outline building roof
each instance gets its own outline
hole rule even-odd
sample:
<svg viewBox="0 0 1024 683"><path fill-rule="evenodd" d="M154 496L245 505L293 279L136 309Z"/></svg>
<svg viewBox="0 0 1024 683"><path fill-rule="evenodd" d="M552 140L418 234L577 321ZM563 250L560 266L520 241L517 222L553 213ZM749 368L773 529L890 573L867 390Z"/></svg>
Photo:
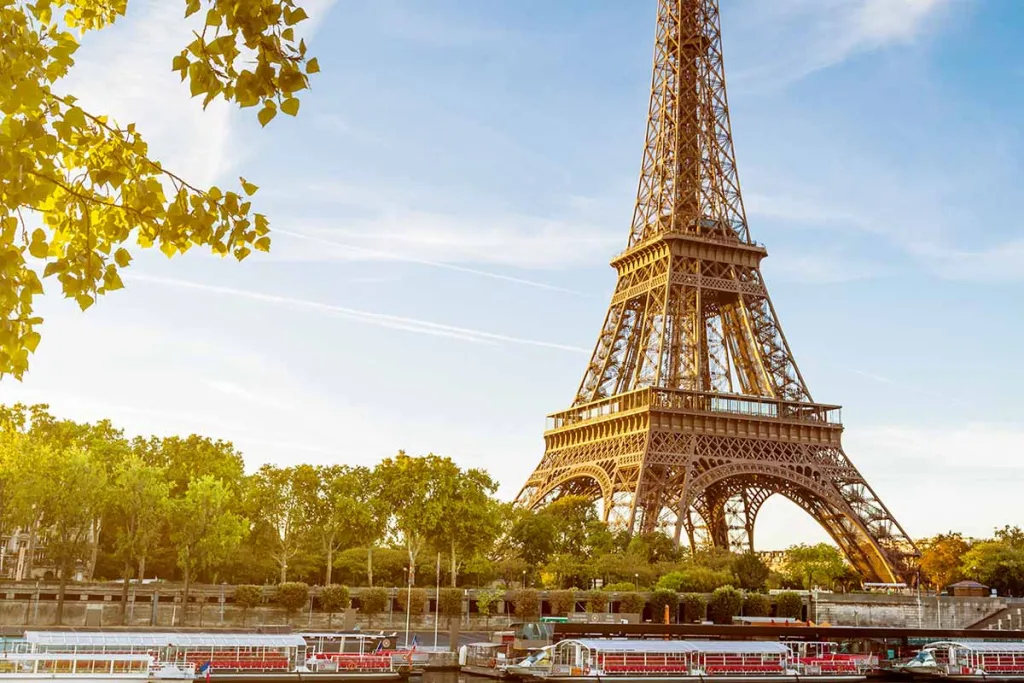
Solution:
<svg viewBox="0 0 1024 683"><path fill-rule="evenodd" d="M673 654L680 653L718 653L741 654L786 654L790 651L786 646L778 642L762 641L736 641L652 640L596 639L562 640L559 646L574 643L595 651L608 652Z"/></svg>
<svg viewBox="0 0 1024 683"><path fill-rule="evenodd" d="M956 583L950 585L949 588L978 588L987 589L987 586L976 581L970 580L963 580Z"/></svg>

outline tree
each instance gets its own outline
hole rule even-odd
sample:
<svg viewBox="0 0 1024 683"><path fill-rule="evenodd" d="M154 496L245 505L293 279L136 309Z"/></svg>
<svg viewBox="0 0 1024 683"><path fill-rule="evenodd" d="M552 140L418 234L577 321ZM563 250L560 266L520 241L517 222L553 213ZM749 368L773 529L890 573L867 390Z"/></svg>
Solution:
<svg viewBox="0 0 1024 683"><path fill-rule="evenodd" d="M594 590L589 591L585 594L586 600L586 611L592 613L598 613L607 611L608 607L608 594L601 591Z"/></svg>
<svg viewBox="0 0 1024 683"><path fill-rule="evenodd" d="M422 588L414 588L410 589L407 587L397 590L396 599L397 605L401 610L406 612L412 617L419 617L423 615L427 598L426 590Z"/></svg>
<svg viewBox="0 0 1024 683"><path fill-rule="evenodd" d="M706 597L702 594L688 593L682 597L684 616L684 620L688 623L692 623L705 620L707 615L708 607L708 602Z"/></svg>
<svg viewBox="0 0 1024 683"><path fill-rule="evenodd" d="M763 590L771 570L755 552L748 552L743 554L736 556L732 563L732 572L735 576L740 587L745 590Z"/></svg>
<svg viewBox="0 0 1024 683"><path fill-rule="evenodd" d="M158 539L170 507L169 488L162 469L145 463L139 456L133 454L119 466L114 476L111 499L115 528L115 554L123 565L122 612L122 624L126 623L129 584L134 568L142 564Z"/></svg>
<svg viewBox="0 0 1024 683"><path fill-rule="evenodd" d="M971 546L960 533L950 532L945 534L939 534L920 543L921 555L919 562L922 581L940 590L964 578L962 567L964 554L969 550Z"/></svg>
<svg viewBox="0 0 1024 683"><path fill-rule="evenodd" d="M374 473L380 483L381 498L390 511L390 530L406 548L412 573L409 580L413 583L417 557L424 546L430 533L438 527L441 518L447 514L444 503L435 493L435 470L445 465L440 461L447 460L431 454L424 457L410 457L400 450L397 456L386 459L376 466Z"/></svg>
<svg viewBox="0 0 1024 683"><path fill-rule="evenodd" d="M707 593L725 585L729 585L735 580L731 572L723 570L716 570L706 567L691 565L687 565L683 569L671 572L661 577L655 587L681 592Z"/></svg>
<svg viewBox="0 0 1024 683"><path fill-rule="evenodd" d="M463 600L464 594L462 590L455 588L448 587L441 590L439 596L438 612L446 617L449 625L454 617L461 619L463 607Z"/></svg>
<svg viewBox="0 0 1024 683"><path fill-rule="evenodd" d="M369 624L372 628L373 618L382 613L388 608L388 604L390 599L387 590L383 588L369 588L361 592L359 596L360 611L367 616Z"/></svg>
<svg viewBox="0 0 1024 683"><path fill-rule="evenodd" d="M743 602L743 613L745 616L760 617L764 617L769 616L771 609L771 604L769 599L766 595L759 593L749 593L745 595Z"/></svg>
<svg viewBox="0 0 1024 683"><path fill-rule="evenodd" d="M72 68L79 35L111 25L126 12L127 1L59 0L52 2L6 2L0 5L0 110L6 115L0 133L0 252L0 373L22 377L40 340L41 318L34 314L34 298L43 292L41 279L56 276L64 295L86 310L101 295L124 287L119 273L131 262L130 239L143 248L157 246L168 258L198 245L216 254L243 259L254 249L266 252L271 247L267 217L252 211L248 196L258 188L241 178L241 192L198 188L149 157L147 145L133 124L119 125L98 112L87 112L60 85ZM265 126L279 110L294 116L300 107L296 94L308 87L308 75L319 71L316 59L307 59L305 44L296 37L294 26L308 17L292 0L184 0L185 17L206 9L204 28L168 65L188 81L192 96L203 96L204 106L218 97L243 107L261 105L256 118Z"/></svg>
<svg viewBox="0 0 1024 683"><path fill-rule="evenodd" d="M535 511L522 508L514 508L508 516L507 527L504 534L504 554L507 561L517 560L524 564L524 568L534 568L546 563L555 550L556 536L556 520L550 515L541 515ZM516 572L507 580L508 586L520 577Z"/></svg>
<svg viewBox="0 0 1024 683"><path fill-rule="evenodd" d="M292 468L279 468L271 464L264 464L253 476L248 487L252 516L271 530L275 541L272 556L279 569L279 583L287 583L289 563L300 553L301 543L305 537L305 529L300 507L299 487L295 486L294 476L296 471Z"/></svg>
<svg viewBox="0 0 1024 683"><path fill-rule="evenodd" d="M485 626L489 622L489 618L493 614L498 602L501 598L501 594L493 590L482 590L477 592L476 597L477 612L485 617Z"/></svg>
<svg viewBox="0 0 1024 683"><path fill-rule="evenodd" d="M12 506L15 520L23 524L35 524L46 532L46 553L56 567L59 586L57 597L56 622L61 625L63 618L63 602L69 579L77 563L84 560L89 548L89 532L105 497L106 482L102 468L83 451L72 447L52 447L29 438L17 439L9 472L12 481L18 482L12 491Z"/></svg>
<svg viewBox="0 0 1024 683"><path fill-rule="evenodd" d="M996 531L994 539L983 541L976 543L962 557L962 570L966 576L994 588L1002 595L1024 595L1024 534L1016 527L1006 527Z"/></svg>
<svg viewBox="0 0 1024 683"><path fill-rule="evenodd" d="M776 600L776 615L780 618L787 618L798 619L802 618L803 606L803 599L799 594L792 592L784 592L777 595Z"/></svg>
<svg viewBox="0 0 1024 683"><path fill-rule="evenodd" d="M328 614L328 625L331 625L333 614L337 612L348 608L350 604L350 592L347 586L332 584L324 587L320 593L320 605Z"/></svg>
<svg viewBox="0 0 1024 683"><path fill-rule="evenodd" d="M436 524L426 533L437 551L448 553L450 564L451 587L456 587L459 568L466 557L481 552L491 547L500 530L500 506L493 497L499 485L484 470L474 469L463 471L448 458L435 461L432 475L435 498L440 500L446 512L436 518Z"/></svg>
<svg viewBox="0 0 1024 683"><path fill-rule="evenodd" d="M301 582L282 582L277 587L274 600L278 604L285 610L289 619L293 617L296 612L306 606L309 602L309 586Z"/></svg>
<svg viewBox="0 0 1024 683"><path fill-rule="evenodd" d="M534 589L520 589L512 592L510 597L517 617L522 618L530 618L539 616L540 610L540 595L538 591Z"/></svg>
<svg viewBox="0 0 1024 683"><path fill-rule="evenodd" d="M20 442L10 474L17 483L13 503L16 516L22 523L36 524L46 532L46 550L57 569L59 584L56 623L62 623L66 584L77 563L84 560L88 551L91 526L106 495L104 490L106 482L103 470L86 452L76 448L54 448L25 439Z"/></svg>
<svg viewBox="0 0 1024 683"><path fill-rule="evenodd" d="M558 590L550 592L548 600L551 612L553 616L563 616L575 611L576 595L574 590L571 589L567 590Z"/></svg>
<svg viewBox="0 0 1024 683"><path fill-rule="evenodd" d="M648 601L652 611L652 619L657 623L663 620L666 607L668 608L669 614L669 621L675 621L675 613L679 603L679 594L674 591L666 589L657 589L651 595Z"/></svg>
<svg viewBox="0 0 1024 683"><path fill-rule="evenodd" d="M236 587L234 595L234 603L243 609L243 627L245 626L245 622L249 611L259 606L263 600L263 590L261 586L255 585L240 585Z"/></svg>
<svg viewBox="0 0 1024 683"><path fill-rule="evenodd" d="M335 555L339 550L365 545L368 585L373 586L372 548L383 535L386 529L387 515L381 504L381 500L371 471L365 467L330 466L314 467L301 465L296 467L293 476L294 490L307 532L316 536L325 560L325 585L331 585Z"/></svg>
<svg viewBox="0 0 1024 683"><path fill-rule="evenodd" d="M230 510L231 493L220 480L207 475L191 482L183 498L175 501L172 514L174 522L171 538L177 550L178 565L184 575L183 604L183 623L187 623L189 590L192 578L196 572L209 568L227 559L243 538L245 531L245 520Z"/></svg>
<svg viewBox="0 0 1024 683"><path fill-rule="evenodd" d="M713 592L708 603L708 613L714 623L719 624L730 624L733 617L740 614L743 604L743 595L732 586L725 586L717 589Z"/></svg>
<svg viewBox="0 0 1024 683"><path fill-rule="evenodd" d="M790 547L786 552L785 566L787 572L795 579L802 582L805 588L812 589L820 585L830 587L834 581L845 573L847 565L843 556L836 547L826 543L810 546L802 544Z"/></svg>
<svg viewBox="0 0 1024 683"><path fill-rule="evenodd" d="M638 614L642 616L646 602L643 596L639 593L634 592L630 592L622 595L620 599L619 608L620 612L625 613Z"/></svg>

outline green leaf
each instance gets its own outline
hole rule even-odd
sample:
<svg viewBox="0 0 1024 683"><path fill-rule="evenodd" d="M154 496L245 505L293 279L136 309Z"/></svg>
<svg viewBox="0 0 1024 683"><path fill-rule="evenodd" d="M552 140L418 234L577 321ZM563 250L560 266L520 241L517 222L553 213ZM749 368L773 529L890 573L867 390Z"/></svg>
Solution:
<svg viewBox="0 0 1024 683"><path fill-rule="evenodd" d="M292 116L296 116L299 110L300 104L299 99L292 97L283 101L281 105L281 111Z"/></svg>
<svg viewBox="0 0 1024 683"><path fill-rule="evenodd" d="M320 69L317 58L313 58L307 61L306 70L307 74L312 74L319 73Z"/></svg>
<svg viewBox="0 0 1024 683"><path fill-rule="evenodd" d="M258 113L257 118L263 128L276 116L277 111L275 106L269 101Z"/></svg>

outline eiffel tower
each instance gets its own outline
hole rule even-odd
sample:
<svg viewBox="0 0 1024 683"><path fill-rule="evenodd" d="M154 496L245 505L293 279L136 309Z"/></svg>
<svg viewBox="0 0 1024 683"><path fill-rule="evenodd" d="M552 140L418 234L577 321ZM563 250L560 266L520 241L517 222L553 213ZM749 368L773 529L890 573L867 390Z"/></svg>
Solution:
<svg viewBox="0 0 1024 683"><path fill-rule="evenodd" d="M751 239L737 176L724 77L718 0L658 0L655 55L648 123L637 199L627 248L610 262L619 276L600 335L571 408L548 417L544 457L518 496L517 502L534 509L566 494L584 496L598 502L605 521L634 532L664 531L694 547L709 545L740 551L754 549L754 522L764 502L776 493L794 502L824 527L866 581L912 582L916 547L842 450L841 407L814 402L786 340L759 269L767 250Z"/></svg>

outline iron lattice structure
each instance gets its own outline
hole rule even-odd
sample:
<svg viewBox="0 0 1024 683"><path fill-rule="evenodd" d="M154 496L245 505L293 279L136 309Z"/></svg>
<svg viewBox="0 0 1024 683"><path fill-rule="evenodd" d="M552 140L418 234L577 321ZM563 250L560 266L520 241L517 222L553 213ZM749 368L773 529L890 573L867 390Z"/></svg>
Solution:
<svg viewBox="0 0 1024 683"><path fill-rule="evenodd" d="M739 186L727 103L717 0L659 0L650 110L635 212L626 250L611 261L619 277L599 338L571 408L549 416L545 455L518 496L519 503L535 508L563 495L581 495L599 501L605 520L635 532L666 531L694 546L704 545L753 550L755 518L766 499L778 493L796 503L825 528L867 580L890 582L912 579L914 545L841 448L841 408L814 402L786 341L759 269L767 250L751 240Z"/></svg>

